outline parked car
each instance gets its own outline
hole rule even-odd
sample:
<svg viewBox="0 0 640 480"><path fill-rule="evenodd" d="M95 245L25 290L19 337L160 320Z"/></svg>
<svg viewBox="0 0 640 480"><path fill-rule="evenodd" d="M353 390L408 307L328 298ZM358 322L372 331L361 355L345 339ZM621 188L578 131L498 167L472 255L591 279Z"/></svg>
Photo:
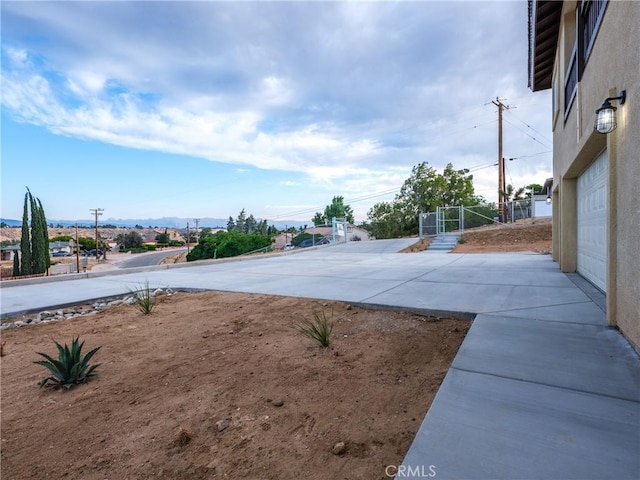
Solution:
<svg viewBox="0 0 640 480"><path fill-rule="evenodd" d="M312 238L306 239L301 242L298 246L298 247L303 248L310 247L316 245L322 245L330 243L329 240L324 237L319 237L314 239Z"/></svg>
<svg viewBox="0 0 640 480"><path fill-rule="evenodd" d="M62 251L58 251L51 254L52 257L67 257L71 256L71 254L67 252Z"/></svg>

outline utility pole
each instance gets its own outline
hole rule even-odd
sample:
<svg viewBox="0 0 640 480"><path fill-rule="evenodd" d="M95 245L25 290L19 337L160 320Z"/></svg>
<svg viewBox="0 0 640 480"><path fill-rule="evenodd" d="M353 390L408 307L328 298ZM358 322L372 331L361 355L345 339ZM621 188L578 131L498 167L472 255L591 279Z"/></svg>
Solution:
<svg viewBox="0 0 640 480"><path fill-rule="evenodd" d="M75 228L75 238L76 258L76 273L80 273L80 267L79 248L78 229L78 225L76 221Z"/></svg>
<svg viewBox="0 0 640 480"><path fill-rule="evenodd" d="M188 255L190 251L190 229L189 222L187 222L187 251Z"/></svg>
<svg viewBox="0 0 640 480"><path fill-rule="evenodd" d="M198 230L199 220L201 219L196 219L198 218L194 219L196 231L196 236L199 244L200 241L199 230L199 228Z"/></svg>
<svg viewBox="0 0 640 480"><path fill-rule="evenodd" d="M504 222L504 206L505 200L504 193L506 189L505 180L505 168L503 154L503 133L502 125L503 109L509 109L509 107L503 104L497 96L496 98L492 103L498 107L498 209L500 222Z"/></svg>
<svg viewBox="0 0 640 480"><path fill-rule="evenodd" d="M99 248L99 244L98 223L98 217L102 215L103 209L101 208L96 208L94 209L90 209L90 212L94 214L95 218L95 238L96 238L95 242L96 246L95 250L96 260L99 261L99 256L98 252ZM106 254L105 257L106 259Z"/></svg>

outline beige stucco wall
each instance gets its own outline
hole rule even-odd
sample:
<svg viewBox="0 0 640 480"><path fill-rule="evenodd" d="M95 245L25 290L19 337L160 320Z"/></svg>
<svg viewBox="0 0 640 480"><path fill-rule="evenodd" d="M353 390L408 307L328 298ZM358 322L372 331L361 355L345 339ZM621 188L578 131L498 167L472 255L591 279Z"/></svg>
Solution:
<svg viewBox="0 0 640 480"><path fill-rule="evenodd" d="M607 149L609 160L608 206L609 210L608 243L607 315L610 323L618 326L639 352L640 349L640 2L628 1L609 1L595 44L588 59L573 105L565 121L563 112L565 67L571 54L576 2L565 2L563 9L563 23L561 27L553 83L558 95L559 110L554 119L554 241L554 258L567 273L576 270L576 179L602 150ZM618 128L610 134L604 135L594 132L595 111L608 96L617 96L623 88L628 94L624 105L613 102L618 108Z"/></svg>

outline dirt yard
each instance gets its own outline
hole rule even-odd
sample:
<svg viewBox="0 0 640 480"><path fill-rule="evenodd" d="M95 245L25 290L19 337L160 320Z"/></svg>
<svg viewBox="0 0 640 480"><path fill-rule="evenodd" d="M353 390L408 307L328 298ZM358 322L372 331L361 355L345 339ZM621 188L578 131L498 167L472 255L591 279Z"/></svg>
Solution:
<svg viewBox="0 0 640 480"><path fill-rule="evenodd" d="M385 479L385 466L400 464L470 324L465 320L427 318L408 313L365 310L338 302L217 292L183 293L158 298L159 305L151 315L145 316L133 306L117 306L83 318L3 330L1 441L1 478L6 479L279 479ZM36 352L55 353L54 340L69 344L75 335L86 341L85 351L101 345L92 363L101 363L96 378L68 390L38 389L38 380L48 375L44 367L34 364ZM323 309L335 322L331 346L325 350L290 327L302 317L311 318L314 309Z"/></svg>
<svg viewBox="0 0 640 480"><path fill-rule="evenodd" d="M510 252L528 251L540 253L550 253L552 248L551 223L551 218L539 218L537 219L527 219L511 225L492 225L468 230L463 233L459 242L454 249L452 253L477 253Z"/></svg>

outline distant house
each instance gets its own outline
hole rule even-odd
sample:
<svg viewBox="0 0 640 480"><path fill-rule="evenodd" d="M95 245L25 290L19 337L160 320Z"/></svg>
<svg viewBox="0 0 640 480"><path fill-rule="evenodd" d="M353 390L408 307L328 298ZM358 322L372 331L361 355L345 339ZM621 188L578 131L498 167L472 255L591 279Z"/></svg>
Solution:
<svg viewBox="0 0 640 480"><path fill-rule="evenodd" d="M296 236L296 234L288 233L281 233L275 237L272 246L274 250L280 250L284 249L286 245L291 245L292 238Z"/></svg>
<svg viewBox="0 0 640 480"><path fill-rule="evenodd" d="M20 255L20 245L10 245L6 246L0 247L0 261L13 261L14 255Z"/></svg>
<svg viewBox="0 0 640 480"><path fill-rule="evenodd" d="M53 242L49 242L49 251L52 256L55 253L62 253L71 254L75 252L75 242L71 241L57 241Z"/></svg>
<svg viewBox="0 0 640 480"><path fill-rule="evenodd" d="M553 178L548 178L543 185L543 193L532 195L532 217L552 217L552 207L551 194L553 183Z"/></svg>
<svg viewBox="0 0 640 480"><path fill-rule="evenodd" d="M553 256L563 272L577 272L606 294L606 313L609 324L618 327L640 352L640 280L640 6L640 1L545 1L529 0L529 85L534 92L551 89L553 142L553 186L551 192L553 215Z"/></svg>

